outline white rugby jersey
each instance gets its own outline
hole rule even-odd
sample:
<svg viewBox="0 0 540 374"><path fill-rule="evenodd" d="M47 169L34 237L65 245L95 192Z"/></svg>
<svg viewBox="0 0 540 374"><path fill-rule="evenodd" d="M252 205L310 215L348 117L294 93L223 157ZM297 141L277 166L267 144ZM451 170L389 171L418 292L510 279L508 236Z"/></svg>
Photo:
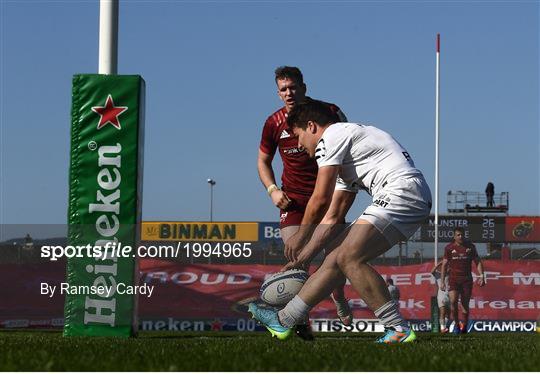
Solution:
<svg viewBox="0 0 540 374"><path fill-rule="evenodd" d="M372 196L378 193L386 184L397 177L406 176L422 176L421 172L416 168L408 152L389 134L384 131L372 126L354 123L334 123L326 129L316 147L315 158L319 167L340 165L341 167L335 189L356 192L360 189L364 189Z"/></svg>

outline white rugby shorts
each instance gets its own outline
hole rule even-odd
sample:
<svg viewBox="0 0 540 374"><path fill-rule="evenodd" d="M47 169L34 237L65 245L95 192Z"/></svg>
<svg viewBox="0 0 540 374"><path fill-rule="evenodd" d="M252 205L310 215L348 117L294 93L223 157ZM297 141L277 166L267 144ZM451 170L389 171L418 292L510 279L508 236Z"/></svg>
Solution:
<svg viewBox="0 0 540 374"><path fill-rule="evenodd" d="M437 298L438 306L439 308L444 306L449 307L450 304L449 295L447 291L443 291L439 289L437 294Z"/></svg>
<svg viewBox="0 0 540 374"><path fill-rule="evenodd" d="M370 204L359 218L369 222L377 228L385 237L391 246L401 241L407 240L414 234L429 215L431 208L431 192L428 185L423 176L419 175L415 176L399 177L394 180L387 183L377 194L373 196L372 204Z"/></svg>

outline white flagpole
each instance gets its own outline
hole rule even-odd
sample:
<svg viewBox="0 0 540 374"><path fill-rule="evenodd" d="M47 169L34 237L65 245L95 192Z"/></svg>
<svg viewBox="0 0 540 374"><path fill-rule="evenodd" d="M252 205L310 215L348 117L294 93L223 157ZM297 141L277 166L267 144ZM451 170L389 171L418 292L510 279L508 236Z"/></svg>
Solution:
<svg viewBox="0 0 540 374"><path fill-rule="evenodd" d="M113 75L117 74L118 35L118 8L119 10L118 0L100 0L99 34L99 63L98 74L104 74Z"/></svg>
<svg viewBox="0 0 540 374"><path fill-rule="evenodd" d="M439 126L440 92L440 34L437 34L436 51L436 87L435 120L435 227L434 250L434 259L436 265L438 261L438 237L439 215Z"/></svg>

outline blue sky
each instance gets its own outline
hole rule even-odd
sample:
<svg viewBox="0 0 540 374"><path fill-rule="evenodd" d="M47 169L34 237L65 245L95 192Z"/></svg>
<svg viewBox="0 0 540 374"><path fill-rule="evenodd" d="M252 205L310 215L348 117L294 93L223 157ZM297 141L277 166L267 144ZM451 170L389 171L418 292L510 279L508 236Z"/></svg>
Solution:
<svg viewBox="0 0 540 374"><path fill-rule="evenodd" d="M510 192L510 214L538 215L540 211L539 94L539 2L521 2L240 2L120 1L119 74L141 74L147 83L144 173L143 220L207 220L209 216L209 177L217 181L214 192L214 219L228 221L273 221L279 218L257 177L256 160L262 126L267 116L280 107L272 72L279 65L297 65L303 70L310 96L338 104L352 121L369 122L393 134L408 150L434 190L434 138L435 38L438 32L442 34L441 75L441 212L445 212L447 190L483 191L488 181L493 181L497 192ZM0 223L65 223L67 209L71 81L74 73L97 73L99 2L95 1L1 1L1 42ZM358 198L348 218L358 217L369 200L366 194ZM278 156L275 169L280 173Z"/></svg>

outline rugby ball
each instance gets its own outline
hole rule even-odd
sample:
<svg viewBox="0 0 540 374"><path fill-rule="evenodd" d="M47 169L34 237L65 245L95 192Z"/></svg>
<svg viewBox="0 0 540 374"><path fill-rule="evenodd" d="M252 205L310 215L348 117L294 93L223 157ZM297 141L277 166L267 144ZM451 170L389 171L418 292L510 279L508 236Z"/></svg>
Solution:
<svg viewBox="0 0 540 374"><path fill-rule="evenodd" d="M273 306L281 306L289 302L300 290L306 281L309 275L306 271L294 269L283 272L276 273L266 278L261 287L260 292L260 298L266 303Z"/></svg>

